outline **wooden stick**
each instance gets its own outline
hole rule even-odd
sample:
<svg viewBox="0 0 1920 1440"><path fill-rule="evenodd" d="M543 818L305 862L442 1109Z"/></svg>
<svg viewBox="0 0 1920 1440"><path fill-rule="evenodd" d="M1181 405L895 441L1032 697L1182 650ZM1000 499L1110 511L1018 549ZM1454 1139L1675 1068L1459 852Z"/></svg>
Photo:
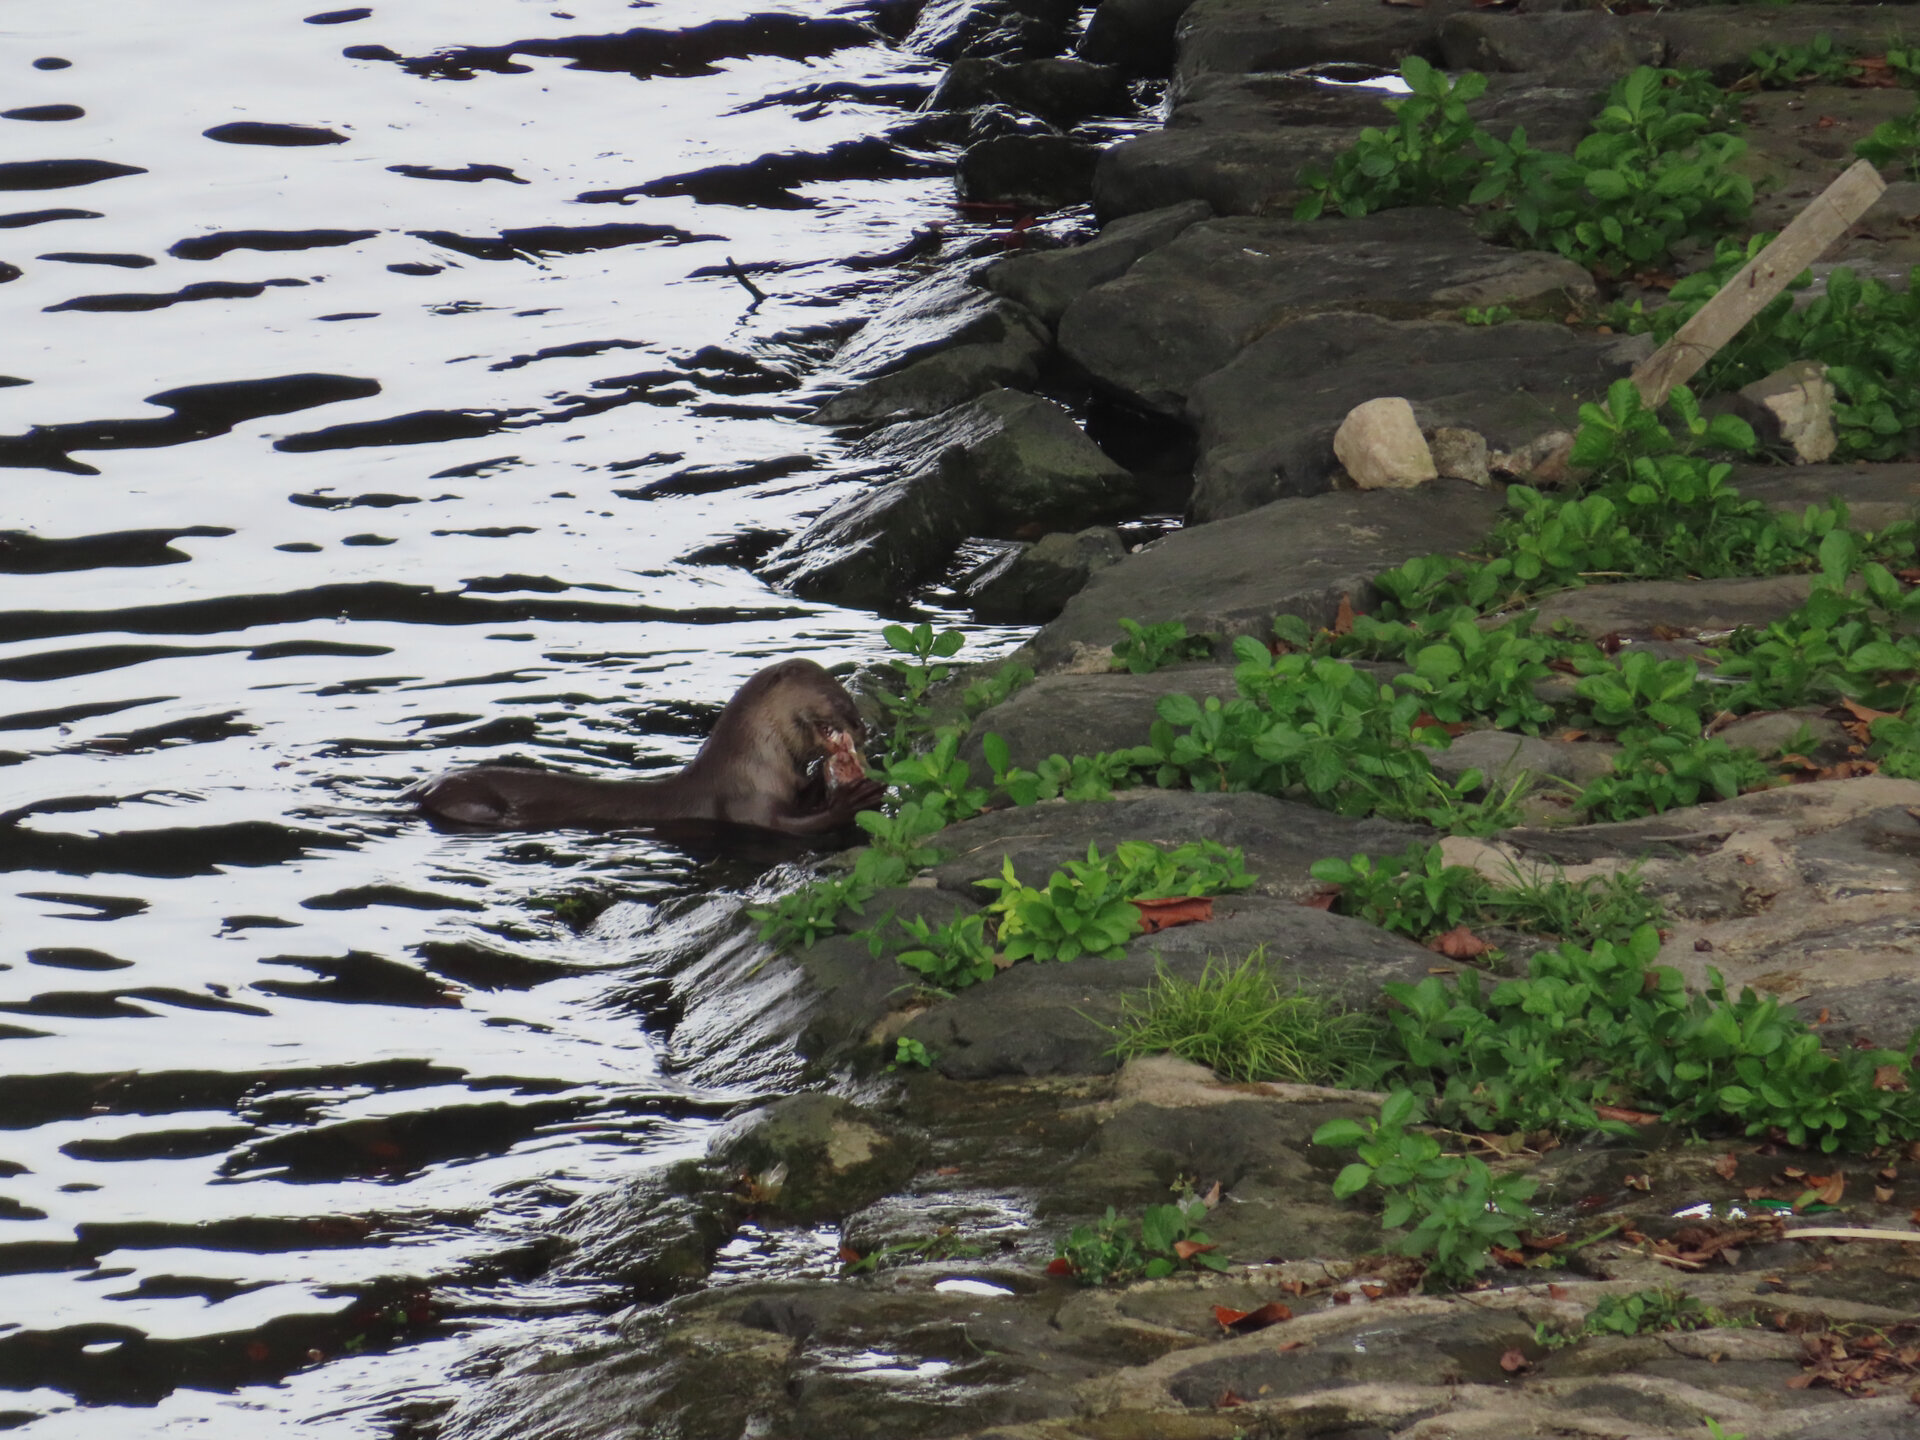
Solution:
<svg viewBox="0 0 1920 1440"><path fill-rule="evenodd" d="M747 274L730 254L726 259L725 273L742 285L751 295L756 305L767 300L766 294L758 288Z"/></svg>
<svg viewBox="0 0 1920 1440"><path fill-rule="evenodd" d="M1632 378L1648 408L1660 406L1674 387L1685 382L1870 209L1887 187L1873 165L1865 159L1858 161L1808 204L1762 253L1754 257L1661 348L1633 372Z"/></svg>
<svg viewBox="0 0 1920 1440"><path fill-rule="evenodd" d="M1920 1243L1920 1231L1907 1232L1857 1227L1809 1227L1783 1231L1783 1239L1816 1239L1820 1238L1878 1240L1908 1243Z"/></svg>

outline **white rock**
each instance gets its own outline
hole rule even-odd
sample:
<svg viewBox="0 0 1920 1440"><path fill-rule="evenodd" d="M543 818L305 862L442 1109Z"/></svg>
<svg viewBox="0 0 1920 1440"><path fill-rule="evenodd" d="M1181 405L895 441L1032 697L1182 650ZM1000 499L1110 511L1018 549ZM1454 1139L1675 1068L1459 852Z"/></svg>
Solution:
<svg viewBox="0 0 1920 1440"><path fill-rule="evenodd" d="M1367 401L1351 410L1334 436L1334 450L1343 467L1360 489L1410 488L1438 478L1434 459L1408 400L1398 397L1384 397Z"/></svg>
<svg viewBox="0 0 1920 1440"><path fill-rule="evenodd" d="M1836 391L1826 376L1826 366L1818 361L1802 360L1790 364L1764 378L1741 389L1740 396L1772 413L1777 422L1781 441L1793 450L1793 464L1823 463L1833 455L1837 442L1832 417Z"/></svg>

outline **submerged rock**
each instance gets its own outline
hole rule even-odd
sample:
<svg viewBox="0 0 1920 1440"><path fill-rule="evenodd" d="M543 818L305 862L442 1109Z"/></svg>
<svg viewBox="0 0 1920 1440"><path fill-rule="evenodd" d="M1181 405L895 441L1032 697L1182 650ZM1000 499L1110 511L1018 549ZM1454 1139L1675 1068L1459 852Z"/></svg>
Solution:
<svg viewBox="0 0 1920 1440"><path fill-rule="evenodd" d="M747 1178L758 1211L792 1224L843 1216L905 1182L916 1164L914 1144L877 1116L837 1097L814 1092L782 1098L733 1122L714 1139L709 1152L713 1162Z"/></svg>
<svg viewBox="0 0 1920 1440"><path fill-rule="evenodd" d="M965 201L1013 205L1039 211L1086 203L1092 199L1094 170L1100 153L1096 147L1066 137L1049 135L1010 135L989 139L968 147L960 160L956 177L959 194Z"/></svg>
<svg viewBox="0 0 1920 1440"><path fill-rule="evenodd" d="M1125 81L1112 67L1070 59L1045 59L1013 64L981 59L963 59L953 63L928 103L930 109L970 109L989 104L1001 104L1056 124L1069 124L1092 115L1127 113L1132 107Z"/></svg>
<svg viewBox="0 0 1920 1440"><path fill-rule="evenodd" d="M997 390L932 418L893 426L868 440L864 453L903 475L831 507L804 532L768 558L763 573L805 595L844 604L882 605L942 564L966 535L1011 536L1022 529L1122 511L1135 495L1133 476L1103 454L1058 405L1012 390Z"/></svg>

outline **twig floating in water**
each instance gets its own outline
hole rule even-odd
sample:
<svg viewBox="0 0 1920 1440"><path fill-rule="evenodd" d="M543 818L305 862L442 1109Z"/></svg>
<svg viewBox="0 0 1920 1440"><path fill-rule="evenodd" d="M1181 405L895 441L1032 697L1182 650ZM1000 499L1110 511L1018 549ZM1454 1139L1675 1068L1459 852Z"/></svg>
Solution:
<svg viewBox="0 0 1920 1440"><path fill-rule="evenodd" d="M767 297L754 283L730 254L726 259L725 273L740 283L752 296L756 304L765 301Z"/></svg>

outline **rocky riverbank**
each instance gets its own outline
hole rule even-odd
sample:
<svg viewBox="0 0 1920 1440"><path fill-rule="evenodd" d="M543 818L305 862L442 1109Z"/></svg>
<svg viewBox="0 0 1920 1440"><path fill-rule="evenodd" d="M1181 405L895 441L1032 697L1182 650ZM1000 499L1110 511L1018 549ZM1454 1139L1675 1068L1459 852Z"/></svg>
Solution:
<svg viewBox="0 0 1920 1440"><path fill-rule="evenodd" d="M1460 970L1409 938L1322 907L1313 863L1441 838L1413 821L1352 817L1264 794L1151 789L987 811L929 839L945 858L796 954L774 958L718 910L687 929L675 1041L691 1065L736 1048L793 1046L821 1087L742 1114L706 1155L566 1220L561 1266L629 1286L636 1304L565 1346L511 1356L437 1427L442 1437L551 1436L1397 1437L1607 1437L1912 1435L1920 1318L1920 1181L1910 1149L1836 1159L1763 1135L1700 1144L1644 1115L1631 1135L1558 1144L1519 1134L1499 1162L1536 1179L1541 1243L1480 1289L1421 1295L1406 1261L1382 1259L1378 1216L1329 1188L1347 1152L1311 1143L1323 1123L1373 1115L1380 1096L1297 1084L1234 1084L1170 1057L1119 1062L1112 1028L1157 975L1189 980L1258 949L1289 980L1362 1011L1382 1007L1382 986ZM1412 55L1493 74L1475 114L1569 148L1612 80L1642 62L1737 76L1757 42L1886 39L1883 9L1686 7L1655 14L1359 0L1103 0L1071 60L1054 59L1070 16L998 3L922 11L955 62L935 103L1011 111L1019 121L969 147L959 177L969 199L1040 206L1092 201L1098 237L932 273L844 348L816 419L865 429L878 480L768 556L764 573L808 595L882 607L948 567L965 540L1000 540L1005 551L969 583L984 615L1044 622L1020 657L1040 678L972 721L958 755L988 784L987 735L1002 737L1013 765L1145 745L1164 696L1233 697L1233 639L1271 637L1281 616L1324 630L1382 603L1375 577L1415 557L1477 551L1500 518L1506 484L1561 484L1577 416L1652 345L1584 323L1599 297L1594 274L1555 254L1494 246L1452 209L1398 209L1351 220L1293 221L1302 176L1379 120L1379 93L1350 84ZM1438 775L1540 780L1517 826L1441 842L1445 859L1490 876L1636 874L1665 908L1659 959L1699 990L1713 971L1791 1006L1832 1047L1903 1047L1920 1019L1920 781L1867 773L1837 716L1811 705L1732 721L1721 737L1833 777L1612 823L1582 823L1563 794L1608 771L1620 747L1604 738L1466 727L1432 762ZM1031 886L1088 849L1134 840L1238 846L1256 882L1198 923L1132 939L1117 958L1021 965L941 999L860 933L880 913L939 924L983 910L1004 860ZM1726 630L1775 622L1808 598L1808 574L1591 584L1545 597L1536 622L1670 658L1697 657ZM1813 88L1747 96L1745 171L1760 184L1754 226L1776 226L1827 181L1871 126L1911 107L1905 92ZM1086 1289L1048 1265L1070 1230L1179 1192L1211 1200L1204 1226L1226 1268ZM1129 554L1117 533L1084 527L1150 510L1166 484L1120 465L1046 396L1073 387L1192 436L1186 528ZM1909 519L1920 502L1920 464L1766 464L1735 472L1741 492L1785 513L1838 496L1865 530ZM1354 406L1385 395L1408 400L1421 431L1470 434L1437 477L1408 488L1353 489L1334 437ZM1887 275L1920 259L1920 187L1898 184L1824 262ZM1097 151L1071 125L1122 103L1126 80L1169 73L1165 129ZM1121 617L1211 637L1215 658L1115 674ZM1834 1227L1881 1235L1800 1237L1762 1202L1811 1188ZM1652 1290L1688 1324L1593 1326L1591 1318ZM931 1068L881 1069L909 1041ZM1497 306L1520 318L1470 325L1464 314Z"/></svg>

